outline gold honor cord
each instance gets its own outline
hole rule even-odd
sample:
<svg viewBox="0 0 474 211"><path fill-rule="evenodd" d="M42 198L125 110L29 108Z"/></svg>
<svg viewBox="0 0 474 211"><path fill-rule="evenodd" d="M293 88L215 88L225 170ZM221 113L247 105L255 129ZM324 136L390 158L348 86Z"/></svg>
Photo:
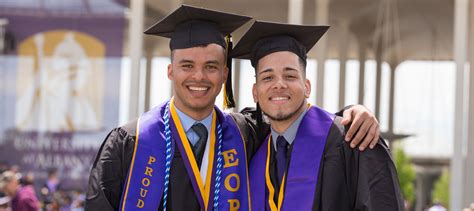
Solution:
<svg viewBox="0 0 474 211"><path fill-rule="evenodd" d="M125 206L127 199L130 182L131 179L136 156L136 152L138 147L139 137L139 132L140 126L139 128L140 119L140 117L137 122L136 131L135 144L133 153L132 160L130 167L129 166L130 171L128 177L126 186L123 200L122 205L122 211L126 210L125 209Z"/></svg>
<svg viewBox="0 0 474 211"><path fill-rule="evenodd" d="M214 160L215 144L216 114L214 109L213 111L212 118L211 135L209 153L209 161L208 170L206 178L206 186L204 186L202 180L199 169L190 145L185 132L180 121L174 105L174 101L172 98L170 105L170 109L172 118L175 123L176 127L178 131L181 142L183 146L193 173L194 177L189 179L194 179L198 185L199 191L201 195L205 206L203 210L207 210L208 205L209 201L211 182ZM186 161L184 158L183 160L185 163Z"/></svg>
<svg viewBox="0 0 474 211"><path fill-rule="evenodd" d="M269 191L269 196L268 201L271 211L280 211L284 196L284 189L286 181L286 171L283 176L282 181L279 192L278 203L278 207L275 203L273 199L274 198L275 190L270 178L270 167L269 169L270 161L270 149L272 141L272 137L270 134L268 141L266 162L265 173L266 184Z"/></svg>

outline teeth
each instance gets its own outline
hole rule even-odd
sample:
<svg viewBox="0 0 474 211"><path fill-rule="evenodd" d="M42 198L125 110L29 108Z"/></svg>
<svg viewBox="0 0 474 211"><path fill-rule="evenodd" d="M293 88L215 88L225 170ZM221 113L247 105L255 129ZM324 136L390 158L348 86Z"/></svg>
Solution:
<svg viewBox="0 0 474 211"><path fill-rule="evenodd" d="M205 87L202 87L190 86L189 89L193 91L205 91L209 88Z"/></svg>
<svg viewBox="0 0 474 211"><path fill-rule="evenodd" d="M287 100L290 98L286 97L274 97L270 100Z"/></svg>

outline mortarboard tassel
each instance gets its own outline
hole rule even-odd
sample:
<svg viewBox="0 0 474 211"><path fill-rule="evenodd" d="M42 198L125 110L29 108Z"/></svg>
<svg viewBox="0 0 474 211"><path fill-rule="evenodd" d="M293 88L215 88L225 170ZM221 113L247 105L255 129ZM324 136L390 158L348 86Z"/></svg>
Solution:
<svg viewBox="0 0 474 211"><path fill-rule="evenodd" d="M224 94L224 103L223 107L226 109L233 108L235 107L235 102L233 97L232 84L232 62L231 51L233 46L232 43L231 37L232 36L228 35L225 37L227 46L226 51L227 60L226 61L226 65L228 69L228 75L227 79L225 83Z"/></svg>

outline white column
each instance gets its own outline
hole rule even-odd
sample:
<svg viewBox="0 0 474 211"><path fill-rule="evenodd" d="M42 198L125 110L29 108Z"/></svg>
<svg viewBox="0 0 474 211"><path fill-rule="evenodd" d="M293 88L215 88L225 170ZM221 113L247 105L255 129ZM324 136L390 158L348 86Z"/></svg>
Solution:
<svg viewBox="0 0 474 211"><path fill-rule="evenodd" d="M140 61L142 57L143 35L143 30L144 10L145 4L144 0L134 0L130 2L131 6L129 20L129 53L131 60L131 67L129 101L129 110L128 115L126 119L130 120L136 118L139 114L140 111L139 106L139 100L140 93L139 86L140 74L139 76L140 68Z"/></svg>
<svg viewBox="0 0 474 211"><path fill-rule="evenodd" d="M4 18L0 18L0 54L2 54L4 50L5 46L5 37L6 27L8 24L8 19Z"/></svg>
<svg viewBox="0 0 474 211"><path fill-rule="evenodd" d="M288 0L288 23L295 24L302 24L303 14L303 10L304 0Z"/></svg>
<svg viewBox="0 0 474 211"><path fill-rule="evenodd" d="M148 111L150 108L151 89L151 85L152 81L151 82L152 72L152 68L154 49L154 45L150 44L148 44L146 48L146 68L145 79L144 106L144 111Z"/></svg>
<svg viewBox="0 0 474 211"><path fill-rule="evenodd" d="M348 53L348 47L349 43L348 41L350 37L350 33L347 19L340 22L340 26L339 47L339 63L340 61L339 70L339 99L338 101L339 109L343 108L345 105L345 101L346 69L346 65Z"/></svg>
<svg viewBox="0 0 474 211"><path fill-rule="evenodd" d="M395 89L394 91L395 85L395 83L396 69L398 65L398 63L391 63L390 66L390 79L389 98L389 108L388 127L388 132L392 132L393 134L394 120L394 97ZM391 140L389 141L394 141L392 140Z"/></svg>
<svg viewBox="0 0 474 211"><path fill-rule="evenodd" d="M360 104L364 104L365 86L365 63L367 55L367 43L361 38L358 39L359 60L359 86L358 103Z"/></svg>
<svg viewBox="0 0 474 211"><path fill-rule="evenodd" d="M377 119L380 119L380 106L381 96L380 98L381 92L381 79L382 71L383 53L382 44L383 42L381 36L378 41L379 43L376 49L374 49L375 51L376 65L376 73L375 100L375 106L374 113Z"/></svg>
<svg viewBox="0 0 474 211"><path fill-rule="evenodd" d="M324 89L325 65L327 50L327 34L320 39L316 45L317 72L316 85L316 105L322 107L324 102ZM316 17L315 23L319 25L329 25L329 0L315 0L316 9L315 14L316 12L315 19Z"/></svg>
<svg viewBox="0 0 474 211"><path fill-rule="evenodd" d="M463 159L463 148L467 137L465 128L466 124L465 105L465 89L464 80L467 49L466 47L467 43L468 15L468 0L455 0L454 11L454 37L453 35L454 50L453 54L456 65L455 111L454 140L453 154L451 160L451 170L450 193L450 210L462 210L463 206L463 166L464 168Z"/></svg>
<svg viewBox="0 0 474 211"><path fill-rule="evenodd" d="M471 0L470 3L468 15L469 18L468 34L467 38L471 40L466 40L471 45L468 49L468 56L470 65L469 84L469 107L468 105L469 113L469 125L467 141L467 153L465 161L464 169L466 170L464 176L464 204L463 202L465 208L470 203L474 203L474 184L471 179L474 178L474 120L474 109L472 109L474 105L474 37L474 1Z"/></svg>

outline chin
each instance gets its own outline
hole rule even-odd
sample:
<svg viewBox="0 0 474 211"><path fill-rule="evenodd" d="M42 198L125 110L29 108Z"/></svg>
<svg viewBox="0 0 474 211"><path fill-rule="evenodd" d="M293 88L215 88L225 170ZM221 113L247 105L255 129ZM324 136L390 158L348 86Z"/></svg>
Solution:
<svg viewBox="0 0 474 211"><path fill-rule="evenodd" d="M289 119L295 115L295 113L283 114L285 113L269 114L266 113L264 114L272 120L275 121L284 121Z"/></svg>

